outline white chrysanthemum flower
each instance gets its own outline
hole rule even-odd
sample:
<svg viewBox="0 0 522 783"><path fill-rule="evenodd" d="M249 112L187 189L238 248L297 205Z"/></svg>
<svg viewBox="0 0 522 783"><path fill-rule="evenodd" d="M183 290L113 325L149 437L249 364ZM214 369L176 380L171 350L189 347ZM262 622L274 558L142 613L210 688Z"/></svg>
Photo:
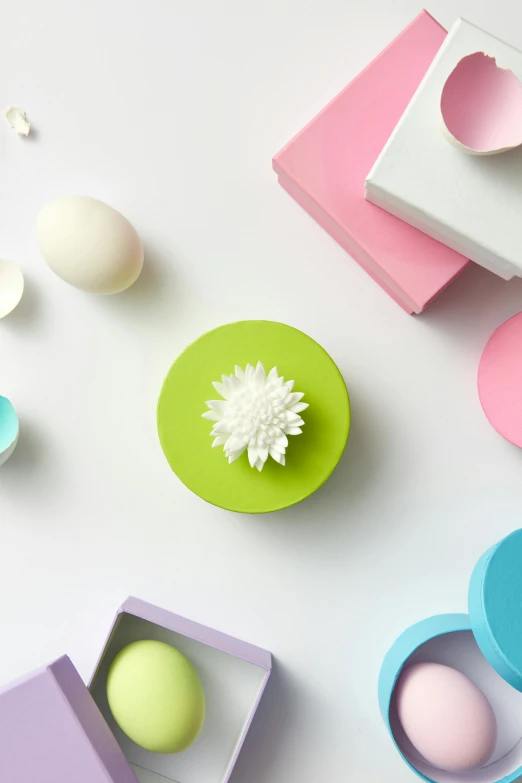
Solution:
<svg viewBox="0 0 522 783"><path fill-rule="evenodd" d="M285 456L289 435L299 435L304 422L299 414L309 405L302 402L303 393L292 392L294 381L285 382L275 366L267 376L263 365L260 361L255 368L249 363L245 370L236 366L234 375L222 376L222 382L212 383L223 399L206 402L210 410L202 414L204 418L216 422L210 435L215 438L213 448L223 445L230 464L247 451L251 466L261 471L269 455L281 465L285 465Z"/></svg>

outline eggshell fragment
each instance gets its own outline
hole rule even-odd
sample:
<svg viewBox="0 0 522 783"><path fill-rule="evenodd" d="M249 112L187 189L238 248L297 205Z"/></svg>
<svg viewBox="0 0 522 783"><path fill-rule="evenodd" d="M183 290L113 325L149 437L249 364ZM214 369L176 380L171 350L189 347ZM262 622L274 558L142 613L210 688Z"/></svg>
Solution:
<svg viewBox="0 0 522 783"><path fill-rule="evenodd" d="M19 423L17 414L12 404L7 398L0 395L0 466L4 464L14 452L18 441L19 433Z"/></svg>
<svg viewBox="0 0 522 783"><path fill-rule="evenodd" d="M511 70L498 67L495 59L482 52L476 52L461 59L447 79L442 90L440 108L445 132L448 140L462 150L474 155L490 155L509 150L522 144L522 84Z"/></svg>
<svg viewBox="0 0 522 783"><path fill-rule="evenodd" d="M46 205L37 216L37 242L46 262L57 275L72 286L91 293L108 295L118 293L126 289L134 283L142 270L144 254L140 238L131 223L120 213L110 206L98 200L84 196L68 196L56 200Z"/></svg>
<svg viewBox="0 0 522 783"><path fill-rule="evenodd" d="M11 106L5 111L5 116L10 126L18 135L27 137L30 133L31 125L27 118L26 112L20 108L15 106Z"/></svg>
<svg viewBox="0 0 522 783"><path fill-rule="evenodd" d="M24 279L23 274L19 267L14 263L10 261L0 260L0 319L12 312L19 303L23 294L24 288Z"/></svg>
<svg viewBox="0 0 522 783"><path fill-rule="evenodd" d="M400 677L395 692L395 700L398 718L406 735L416 750L433 766L451 772L463 772L479 768L489 760L495 748L497 733L496 719L491 706L482 692L466 676L452 668L436 663L417 663L406 669Z"/></svg>

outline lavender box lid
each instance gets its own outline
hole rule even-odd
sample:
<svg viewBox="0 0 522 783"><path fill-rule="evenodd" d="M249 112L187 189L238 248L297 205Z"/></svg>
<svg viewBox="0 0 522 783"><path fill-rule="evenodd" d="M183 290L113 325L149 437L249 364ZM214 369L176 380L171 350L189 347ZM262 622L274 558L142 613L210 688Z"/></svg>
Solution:
<svg viewBox="0 0 522 783"><path fill-rule="evenodd" d="M0 691L0 782L5 783L138 783L118 744L70 659L64 656L53 663L7 686Z"/></svg>

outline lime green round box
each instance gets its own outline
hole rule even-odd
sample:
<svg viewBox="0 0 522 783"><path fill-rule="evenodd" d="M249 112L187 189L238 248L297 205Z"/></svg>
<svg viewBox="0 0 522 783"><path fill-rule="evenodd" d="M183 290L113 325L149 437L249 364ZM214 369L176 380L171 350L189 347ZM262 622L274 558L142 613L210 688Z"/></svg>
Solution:
<svg viewBox="0 0 522 783"><path fill-rule="evenodd" d="M298 503L316 491L330 476L343 454L350 427L350 406L348 393L342 376L332 359L318 343L297 329L273 321L242 321L222 326L205 334L188 347L173 364L165 380L160 394L157 413L160 442L171 468L187 487L209 503L234 512L257 514L279 510ZM280 375L295 382L295 389L305 394L303 400L309 406L303 414L306 423L300 436L290 438L285 466L268 459L261 473L251 467L245 455L230 465L221 449L212 447L210 422L202 418L206 401L217 397L212 383L233 372L235 367L255 366L261 361L267 372L276 367Z"/></svg>

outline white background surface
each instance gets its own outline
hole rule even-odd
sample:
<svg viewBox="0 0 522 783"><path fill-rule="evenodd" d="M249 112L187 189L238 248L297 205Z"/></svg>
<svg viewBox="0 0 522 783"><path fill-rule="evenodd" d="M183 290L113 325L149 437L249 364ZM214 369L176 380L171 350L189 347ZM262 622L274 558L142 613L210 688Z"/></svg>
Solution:
<svg viewBox="0 0 522 783"><path fill-rule="evenodd" d="M27 293L18 311L0 324L0 392L12 398L24 428L16 454L0 471L1 681L7 681L67 651L87 680L117 605L130 593L273 650L278 662L235 772L234 783L274 783L361 780L397 783L414 779L392 748L377 711L376 682L382 655L405 626L432 613L465 610L468 579L474 562L491 543L522 523L522 455L494 433L480 410L475 381L480 352L494 328L522 308L522 281L504 283L478 267L470 270L422 317L407 317L276 184L270 157L421 10L413 0L266 0L255 4L248 0L93 0L81 4L70 0L1 1L0 104L25 107L35 127L34 137L22 141L0 122L0 255L20 262L27 276ZM163 377L178 353L204 330L241 318L276 318L302 329L323 344L341 367L353 399L353 428L347 452L331 482L304 504L271 517L247 518L219 511L191 495L170 471L157 442L154 407ZM74 290L55 278L39 257L33 236L36 213L49 199L73 192L96 196L116 206L137 226L147 250L147 267L135 288L115 298L97 299ZM522 6L513 0L455 2L434 0L429 9L446 27L461 14L522 48Z"/></svg>

